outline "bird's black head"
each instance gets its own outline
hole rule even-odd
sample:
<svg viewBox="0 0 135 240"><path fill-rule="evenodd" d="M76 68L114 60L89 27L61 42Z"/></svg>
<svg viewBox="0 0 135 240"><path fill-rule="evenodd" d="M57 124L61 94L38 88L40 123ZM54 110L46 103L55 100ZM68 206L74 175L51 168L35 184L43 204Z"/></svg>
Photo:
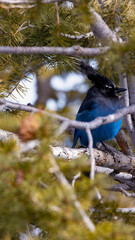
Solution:
<svg viewBox="0 0 135 240"><path fill-rule="evenodd" d="M113 96L116 95L121 92L126 91L126 89L124 88L120 88L115 85L111 80L104 76L100 75L101 76L100 81L98 78L98 80L94 82L94 85L100 90L98 91L105 95L109 96Z"/></svg>
<svg viewBox="0 0 135 240"><path fill-rule="evenodd" d="M100 74L92 67L86 61L77 59L75 62L76 69L87 75L88 79L93 83L96 88L98 88L99 92L100 92L105 95L112 96L116 95L118 93L127 90L124 88L118 88L110 79L105 76Z"/></svg>

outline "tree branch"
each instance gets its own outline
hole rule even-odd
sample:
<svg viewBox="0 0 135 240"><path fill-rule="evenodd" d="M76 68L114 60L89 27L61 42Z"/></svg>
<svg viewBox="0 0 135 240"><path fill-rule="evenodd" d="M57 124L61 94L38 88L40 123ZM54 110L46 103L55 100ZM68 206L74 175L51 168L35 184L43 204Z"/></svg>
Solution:
<svg viewBox="0 0 135 240"><path fill-rule="evenodd" d="M86 39L93 36L93 32L91 32L81 35L73 35L61 33L62 36L67 38L70 39L80 41L78 40Z"/></svg>
<svg viewBox="0 0 135 240"><path fill-rule="evenodd" d="M18 55L23 54L43 54L41 55L48 54L64 55L71 56L96 56L105 54L105 53L111 48L107 46L107 47L89 48L85 48L81 47L78 45L70 47L65 48L63 47L27 47L16 47L4 46L0 46L0 53L9 54L14 54Z"/></svg>
<svg viewBox="0 0 135 240"><path fill-rule="evenodd" d="M2 110L5 106L6 103L6 107L10 107L9 108L23 111L30 112L35 112L44 113L51 117L63 122L66 121L67 121L70 123L65 126L69 126L69 125L73 127L83 129L85 130L86 128L90 129L94 129L102 125L113 122L118 120L124 116L128 114L134 113L135 111L135 105L134 105L120 109L121 110L115 111L117 112L113 114L109 114L108 116L103 117L99 117L94 120L90 122L82 122L68 119L68 118L61 116L57 114L50 113L46 111L38 109L38 108L32 106L6 101L2 99L0 99L0 104L2 104L3 105Z"/></svg>
<svg viewBox="0 0 135 240"><path fill-rule="evenodd" d="M113 189L116 191L118 191L122 193L127 197L130 197L135 198L135 193L134 192L130 193L128 192L124 189L121 187L117 186Z"/></svg>
<svg viewBox="0 0 135 240"><path fill-rule="evenodd" d="M15 5L26 5L35 4L35 7L37 5L37 1L35 0L0 0L0 4L3 3L1 4L12 5L10 4ZM54 3L58 2L59 3L65 2L67 0L41 0L42 5L43 4ZM69 1L72 2L72 0Z"/></svg>
<svg viewBox="0 0 135 240"><path fill-rule="evenodd" d="M135 175L134 169L135 165L135 157L129 157L120 152L121 151L116 150L112 155L108 152L102 151L97 149L93 149L94 157L95 161L97 166L101 166L113 169L118 172L124 171L122 172L127 172L131 173ZM90 155L88 149L72 149L65 147L51 147L54 156L57 157L68 159L74 159L83 155L84 154Z"/></svg>
<svg viewBox="0 0 135 240"><path fill-rule="evenodd" d="M92 24L91 22L91 27L93 32L96 37L103 45L108 44L109 44L113 41L114 42L118 42L118 39L116 35L108 26L101 17L101 16L92 9L90 9Z"/></svg>
<svg viewBox="0 0 135 240"><path fill-rule="evenodd" d="M88 143L88 148L89 154L91 158L91 163L90 161L91 165L90 163L91 166L91 170L90 175L91 180L94 180L95 172L95 161L93 151L93 140L92 135L90 129L86 128L85 130L87 135L89 144Z"/></svg>
<svg viewBox="0 0 135 240"><path fill-rule="evenodd" d="M124 129L120 129L119 133L117 134L115 138L116 138L117 142L121 149L124 154L129 156L133 156L134 155L131 145L130 145L126 135L124 131L122 130Z"/></svg>

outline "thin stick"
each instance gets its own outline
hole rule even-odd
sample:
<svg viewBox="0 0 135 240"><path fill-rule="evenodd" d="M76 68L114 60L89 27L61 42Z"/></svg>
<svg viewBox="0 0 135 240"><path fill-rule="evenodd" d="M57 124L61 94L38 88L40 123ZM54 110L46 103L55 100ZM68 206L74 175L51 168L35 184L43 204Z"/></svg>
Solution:
<svg viewBox="0 0 135 240"><path fill-rule="evenodd" d="M95 230L95 226L91 220L85 212L82 207L80 203L77 199L77 197L74 191L72 186L69 183L63 174L60 170L60 169L55 160L53 157L51 157L49 158L53 168L53 171L55 174L60 183L64 185L69 192L71 196L71 198L73 201L75 207L78 211L86 227L92 232L96 231Z"/></svg>
<svg viewBox="0 0 135 240"><path fill-rule="evenodd" d="M95 161L93 151L93 140L92 135L90 129L86 128L86 130L85 130L87 134L89 144L88 142L88 148L91 160L91 165L90 163L91 167L90 176L91 180L94 180L95 172Z"/></svg>

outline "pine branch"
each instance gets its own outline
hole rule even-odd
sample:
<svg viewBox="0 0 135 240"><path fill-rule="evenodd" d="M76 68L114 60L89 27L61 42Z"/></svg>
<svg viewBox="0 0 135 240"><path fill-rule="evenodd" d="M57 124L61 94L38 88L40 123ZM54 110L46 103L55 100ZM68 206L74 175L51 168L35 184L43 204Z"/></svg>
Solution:
<svg viewBox="0 0 135 240"><path fill-rule="evenodd" d="M66 47L68 48L60 47L24 47L16 47L4 46L0 46L0 53L9 54L18 54L16 55L23 54L43 54L41 55L50 54L62 55L73 56L96 56L105 54L110 48L111 47L105 46L107 47L89 48L84 48L77 45L78 46Z"/></svg>

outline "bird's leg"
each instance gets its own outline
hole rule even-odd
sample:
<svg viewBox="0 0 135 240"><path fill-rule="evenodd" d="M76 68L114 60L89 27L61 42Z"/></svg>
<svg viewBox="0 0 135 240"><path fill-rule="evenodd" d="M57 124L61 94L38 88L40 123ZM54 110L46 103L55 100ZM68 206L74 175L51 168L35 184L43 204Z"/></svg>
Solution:
<svg viewBox="0 0 135 240"><path fill-rule="evenodd" d="M82 148L88 148L86 146L82 145L81 146L80 144L79 149Z"/></svg>
<svg viewBox="0 0 135 240"><path fill-rule="evenodd" d="M105 148L103 149L110 153L113 157L114 159L115 155L114 152L108 147L107 147L105 143L102 142L102 146Z"/></svg>
<svg viewBox="0 0 135 240"><path fill-rule="evenodd" d="M114 161L116 162L115 154L112 149L108 147L105 143L102 142L102 146L105 148L103 149L110 153L113 157ZM109 174L111 175L109 176L117 174L120 172L115 169L114 170L112 173L113 174Z"/></svg>

